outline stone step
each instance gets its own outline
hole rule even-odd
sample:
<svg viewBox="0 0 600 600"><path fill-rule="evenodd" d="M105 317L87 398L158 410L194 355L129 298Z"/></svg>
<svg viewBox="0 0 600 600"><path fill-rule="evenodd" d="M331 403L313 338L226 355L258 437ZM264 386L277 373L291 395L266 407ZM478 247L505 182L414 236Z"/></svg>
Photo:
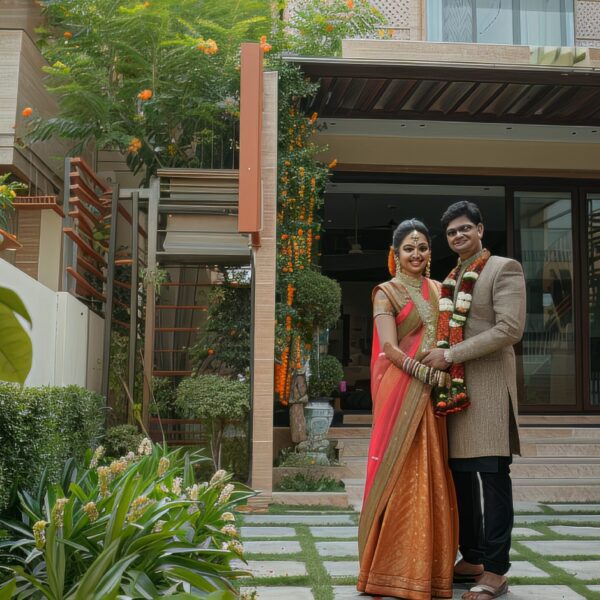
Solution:
<svg viewBox="0 0 600 600"><path fill-rule="evenodd" d="M513 479L513 500L518 501L559 502L596 502L600 501L600 482L590 485L586 483L580 483L588 480L562 480L566 482L569 481L576 483L565 484L558 480L552 480L553 485L538 485L538 479L535 485L529 485L531 480L522 484L517 484Z"/></svg>
<svg viewBox="0 0 600 600"><path fill-rule="evenodd" d="M539 462L535 463L521 462L514 462L511 467L511 471L513 478L526 479L544 479L567 478L576 478L585 480L592 478L600 478L600 458L596 462L584 463L561 463Z"/></svg>
<svg viewBox="0 0 600 600"><path fill-rule="evenodd" d="M372 425L372 414L343 414L343 425Z"/></svg>
<svg viewBox="0 0 600 600"><path fill-rule="evenodd" d="M344 480L349 479L364 479L366 475L366 455L363 457L344 457L342 462L343 462L345 467Z"/></svg>
<svg viewBox="0 0 600 600"><path fill-rule="evenodd" d="M372 427L368 426L346 426L342 427L332 427L328 430L327 437L330 439L345 439L349 438L354 439L370 439L372 432Z"/></svg>
<svg viewBox="0 0 600 600"><path fill-rule="evenodd" d="M600 442L583 438L567 438L563 440L550 440L546 439L528 440L522 442L521 447L522 456L527 457L543 457L547 458L562 457L596 457L600 458Z"/></svg>
<svg viewBox="0 0 600 600"><path fill-rule="evenodd" d="M343 444L342 458L343 462L346 458L353 457L361 457L366 458L368 454L368 450L370 442L369 438L356 439L348 438L339 441Z"/></svg>
<svg viewBox="0 0 600 600"><path fill-rule="evenodd" d="M572 426L576 428L600 426L600 415L587 415L579 413L580 414L568 415L519 415L519 423L521 427L539 426L552 428L557 427L568 427ZM372 424L372 415L367 413L361 414L343 414L343 425Z"/></svg>
<svg viewBox="0 0 600 600"><path fill-rule="evenodd" d="M523 441L551 439L553 440L574 439L583 438L600 442L600 427L591 427L587 426L577 427L542 427L520 426L520 436Z"/></svg>

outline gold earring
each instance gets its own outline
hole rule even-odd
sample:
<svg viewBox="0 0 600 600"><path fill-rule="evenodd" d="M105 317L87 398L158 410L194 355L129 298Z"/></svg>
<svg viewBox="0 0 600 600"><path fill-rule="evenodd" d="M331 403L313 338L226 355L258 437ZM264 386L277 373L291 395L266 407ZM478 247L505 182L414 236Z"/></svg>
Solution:
<svg viewBox="0 0 600 600"><path fill-rule="evenodd" d="M425 270L425 277L430 278L431 274L431 256L430 254Z"/></svg>
<svg viewBox="0 0 600 600"><path fill-rule="evenodd" d="M396 276L398 276L402 274L403 272L400 262L398 254L394 253L394 258L396 266Z"/></svg>

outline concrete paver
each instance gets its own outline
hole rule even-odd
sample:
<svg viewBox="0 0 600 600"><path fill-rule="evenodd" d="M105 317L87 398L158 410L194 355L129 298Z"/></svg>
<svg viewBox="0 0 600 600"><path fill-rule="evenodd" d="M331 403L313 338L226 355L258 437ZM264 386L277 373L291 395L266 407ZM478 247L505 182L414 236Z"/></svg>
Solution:
<svg viewBox="0 0 600 600"><path fill-rule="evenodd" d="M587 522L600 524L600 515L578 514L574 515L564 514L556 514L554 515L515 515L515 524L537 523L552 522L559 521L564 524L569 523L574 523Z"/></svg>
<svg viewBox="0 0 600 600"><path fill-rule="evenodd" d="M323 564L328 573L333 577L348 576L358 576L359 569L359 565L358 561L324 561Z"/></svg>
<svg viewBox="0 0 600 600"><path fill-rule="evenodd" d="M589 561L550 561L553 565L563 569L570 574L582 580L596 579L600 571L600 561L594 560Z"/></svg>
<svg viewBox="0 0 600 600"><path fill-rule="evenodd" d="M567 586L535 585L519 585L517 586L510 586L508 599L513 600L584 600L584 597L577 593ZM368 600L368 596L360 595L353 586L334 586L334 600ZM453 600L459 600L467 588L454 588ZM383 597L382 600L397 600L389 597Z"/></svg>
<svg viewBox="0 0 600 600"><path fill-rule="evenodd" d="M548 540L544 541L524 541L520 543L537 553L546 556L550 555L563 556L586 555L600 555L600 541L582 540Z"/></svg>
<svg viewBox="0 0 600 600"><path fill-rule="evenodd" d="M320 556L327 557L333 557L358 556L358 541L344 542L336 541L338 542L316 542L315 545Z"/></svg>
<svg viewBox="0 0 600 600"><path fill-rule="evenodd" d="M342 526L326 526L323 527L315 526L309 528L313 537L318 538L358 538L358 526L351 527L349 526L346 527Z"/></svg>
<svg viewBox="0 0 600 600"><path fill-rule="evenodd" d="M596 512L600 512L600 504L569 504L563 503L561 504L547 504L548 507L555 511L560 512L584 512L589 511Z"/></svg>
<svg viewBox="0 0 600 600"><path fill-rule="evenodd" d="M307 575L305 564L299 561L271 561L249 560L247 566L242 560L235 560L231 563L233 568L251 572L255 578L283 576L302 576Z"/></svg>
<svg viewBox="0 0 600 600"><path fill-rule="evenodd" d="M548 528L557 533L562 535L566 535L582 537L596 537L600 539L600 527L570 526L551 526Z"/></svg>
<svg viewBox="0 0 600 600"><path fill-rule="evenodd" d="M550 577L547 573L528 561L514 561L511 563L511 567L507 575L509 577L540 577L538 578Z"/></svg>
<svg viewBox="0 0 600 600"><path fill-rule="evenodd" d="M543 513L543 509L540 503L535 502L527 501L514 501L513 505L516 512L531 513Z"/></svg>
<svg viewBox="0 0 600 600"><path fill-rule="evenodd" d="M301 552L301 547L298 541L287 540L277 541L258 540L256 541L248 541L244 542L244 548L247 553L276 554L291 554Z"/></svg>
<svg viewBox="0 0 600 600"><path fill-rule="evenodd" d="M533 529L529 528L519 527L515 527L512 531L513 536L531 537L542 536L543 534Z"/></svg>
<svg viewBox="0 0 600 600"><path fill-rule="evenodd" d="M269 539L296 537L295 529L290 527L271 527L249 526L244 526L240 528L240 534L243 539L250 538L271 538Z"/></svg>
<svg viewBox="0 0 600 600"><path fill-rule="evenodd" d="M244 521L245 525L283 524L288 525L292 524L313 525L354 525L354 522L350 514L338 514L332 513L324 515L250 515L244 517Z"/></svg>
<svg viewBox="0 0 600 600"><path fill-rule="evenodd" d="M271 587L242 587L241 592L256 590L259 600L282 600L283 598L287 598L291 600L315 600L310 588L289 586L275 586Z"/></svg>

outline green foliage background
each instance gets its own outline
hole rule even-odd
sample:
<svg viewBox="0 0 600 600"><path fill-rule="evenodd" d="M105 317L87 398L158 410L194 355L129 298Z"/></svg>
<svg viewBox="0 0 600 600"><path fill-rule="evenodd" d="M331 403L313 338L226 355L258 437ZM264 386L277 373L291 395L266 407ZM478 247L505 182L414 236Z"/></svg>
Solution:
<svg viewBox="0 0 600 600"><path fill-rule="evenodd" d="M67 460L72 457L77 463L82 463L87 449L95 445L102 435L104 421L103 400L100 395L74 385L65 387L37 387L21 388L15 385L0 383L0 438L1 442L0 463L0 512L4 511L13 497L16 488L30 490L35 488L46 468L50 481L57 481Z"/></svg>
<svg viewBox="0 0 600 600"><path fill-rule="evenodd" d="M263 0L153 0L146 2L127 0L47 0L42 3L46 11L48 27L41 30L40 47L51 66L47 68L49 90L59 96L59 115L49 119L34 118L30 137L31 141L47 139L54 135L78 141L71 153L77 154L91 142L99 148L112 148L127 153L130 166L135 172L143 168L146 182L158 167L233 167L239 106L239 44L244 41L258 41L261 35L267 34L270 26L270 5ZM207 54L196 46L209 39L215 40L218 48L216 54ZM153 91L149 101L138 100L138 94L145 89ZM138 152L127 151L134 137L142 143Z"/></svg>

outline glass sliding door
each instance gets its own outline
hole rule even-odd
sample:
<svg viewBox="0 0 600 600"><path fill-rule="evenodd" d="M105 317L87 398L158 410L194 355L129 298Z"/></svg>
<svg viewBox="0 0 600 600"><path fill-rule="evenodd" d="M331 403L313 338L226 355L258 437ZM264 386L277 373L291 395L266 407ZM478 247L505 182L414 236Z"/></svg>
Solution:
<svg viewBox="0 0 600 600"><path fill-rule="evenodd" d="M524 407L546 406L551 407L575 408L578 403L576 384L574 292L572 196L570 192L515 191L514 196L514 235L516 258L522 263L527 285L527 315L525 331L519 350L523 371L523 387L519 403Z"/></svg>
<svg viewBox="0 0 600 600"><path fill-rule="evenodd" d="M589 403L592 408L600 408L600 194L587 194L587 248L588 290L589 334L590 399Z"/></svg>

